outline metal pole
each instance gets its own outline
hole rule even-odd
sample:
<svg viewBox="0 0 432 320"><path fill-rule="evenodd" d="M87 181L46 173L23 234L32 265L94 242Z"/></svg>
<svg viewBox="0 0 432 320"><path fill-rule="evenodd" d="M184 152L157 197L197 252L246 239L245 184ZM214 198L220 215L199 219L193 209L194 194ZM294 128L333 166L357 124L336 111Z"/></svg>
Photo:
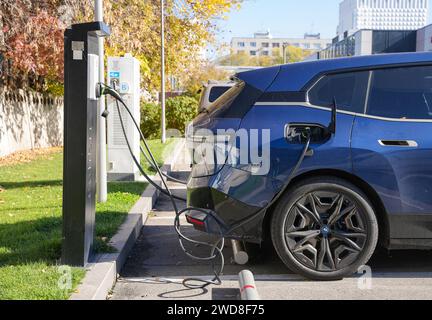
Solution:
<svg viewBox="0 0 432 320"><path fill-rule="evenodd" d="M285 42L283 45L283 61L285 65L287 62L286 51L287 45Z"/></svg>
<svg viewBox="0 0 432 320"><path fill-rule="evenodd" d="M249 257L247 252L243 250L241 242L236 240L231 240L231 243L233 252L234 262L239 265L244 265L248 263Z"/></svg>
<svg viewBox="0 0 432 320"><path fill-rule="evenodd" d="M255 283L254 276L252 272L248 270L244 270L239 273L239 280L240 292L241 300L250 300L254 301L260 300L260 297Z"/></svg>
<svg viewBox="0 0 432 320"><path fill-rule="evenodd" d="M103 110L105 110L105 104L106 102L104 97L101 97L98 105L97 122L98 131L97 138L97 173L96 171L97 179L97 196L98 202L103 203L107 201L107 166L106 161L107 157L106 146L106 119L101 116ZM99 82L105 83L104 54L104 40L101 36L98 40L99 42ZM103 21L103 0L95 0L95 21Z"/></svg>
<svg viewBox="0 0 432 320"><path fill-rule="evenodd" d="M162 143L166 143L166 130L165 99L165 57L164 38L165 28L164 23L165 25L164 8L164 0L161 0L161 107L162 111L161 118L161 127L162 135L161 139Z"/></svg>

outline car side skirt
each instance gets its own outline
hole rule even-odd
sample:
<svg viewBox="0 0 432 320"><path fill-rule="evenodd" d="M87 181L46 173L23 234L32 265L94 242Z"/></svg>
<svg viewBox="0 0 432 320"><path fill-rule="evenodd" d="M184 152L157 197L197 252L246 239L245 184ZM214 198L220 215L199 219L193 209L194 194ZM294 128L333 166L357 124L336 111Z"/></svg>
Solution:
<svg viewBox="0 0 432 320"><path fill-rule="evenodd" d="M389 249L425 249L427 250L432 249L432 214L389 214L390 234Z"/></svg>

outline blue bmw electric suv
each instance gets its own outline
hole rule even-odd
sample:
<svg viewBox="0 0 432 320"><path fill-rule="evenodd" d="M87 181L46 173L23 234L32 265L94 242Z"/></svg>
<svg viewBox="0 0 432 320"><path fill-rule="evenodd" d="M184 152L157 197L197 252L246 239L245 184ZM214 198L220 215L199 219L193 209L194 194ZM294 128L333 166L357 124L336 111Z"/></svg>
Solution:
<svg viewBox="0 0 432 320"><path fill-rule="evenodd" d="M187 218L196 228L208 233L225 232L226 237L259 244L269 236L281 260L293 271L311 279L320 280L340 279L355 272L369 260L378 244L390 249L432 249L432 53L412 53L355 57L290 64L236 74L236 85L222 96L196 118L188 130L188 139L196 142L208 139L202 132L214 133L218 140L232 141L226 154L211 163L206 155L195 161L188 184L188 206L213 211L211 217L202 212L188 212ZM214 153L211 157L217 158L217 144L213 143ZM252 215L261 210L261 214L248 220ZM236 138L224 140L227 135ZM232 227L242 222L239 228Z"/></svg>

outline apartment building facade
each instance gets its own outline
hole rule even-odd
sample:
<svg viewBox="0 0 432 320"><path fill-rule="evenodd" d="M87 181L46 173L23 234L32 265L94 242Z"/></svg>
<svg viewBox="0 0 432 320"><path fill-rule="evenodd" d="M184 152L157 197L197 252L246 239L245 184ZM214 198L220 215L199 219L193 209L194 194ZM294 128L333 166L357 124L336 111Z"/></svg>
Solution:
<svg viewBox="0 0 432 320"><path fill-rule="evenodd" d="M251 56L272 56L277 54L281 56L283 55L283 49L284 45L297 47L306 50L317 51L325 49L329 45L331 44L331 39L321 39L320 34L307 34L302 38L273 38L270 32L266 31L267 32L256 32L253 37L234 37L231 42L231 49L233 53L245 53Z"/></svg>

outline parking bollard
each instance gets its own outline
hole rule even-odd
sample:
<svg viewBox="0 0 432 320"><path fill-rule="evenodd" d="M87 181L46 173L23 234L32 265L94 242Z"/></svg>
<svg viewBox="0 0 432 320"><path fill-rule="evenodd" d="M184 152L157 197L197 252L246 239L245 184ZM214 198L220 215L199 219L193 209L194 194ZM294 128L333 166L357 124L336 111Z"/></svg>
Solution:
<svg viewBox="0 0 432 320"><path fill-rule="evenodd" d="M261 300L258 293L255 283L254 277L252 272L248 270L244 270L239 273L239 280L240 290L241 300Z"/></svg>

